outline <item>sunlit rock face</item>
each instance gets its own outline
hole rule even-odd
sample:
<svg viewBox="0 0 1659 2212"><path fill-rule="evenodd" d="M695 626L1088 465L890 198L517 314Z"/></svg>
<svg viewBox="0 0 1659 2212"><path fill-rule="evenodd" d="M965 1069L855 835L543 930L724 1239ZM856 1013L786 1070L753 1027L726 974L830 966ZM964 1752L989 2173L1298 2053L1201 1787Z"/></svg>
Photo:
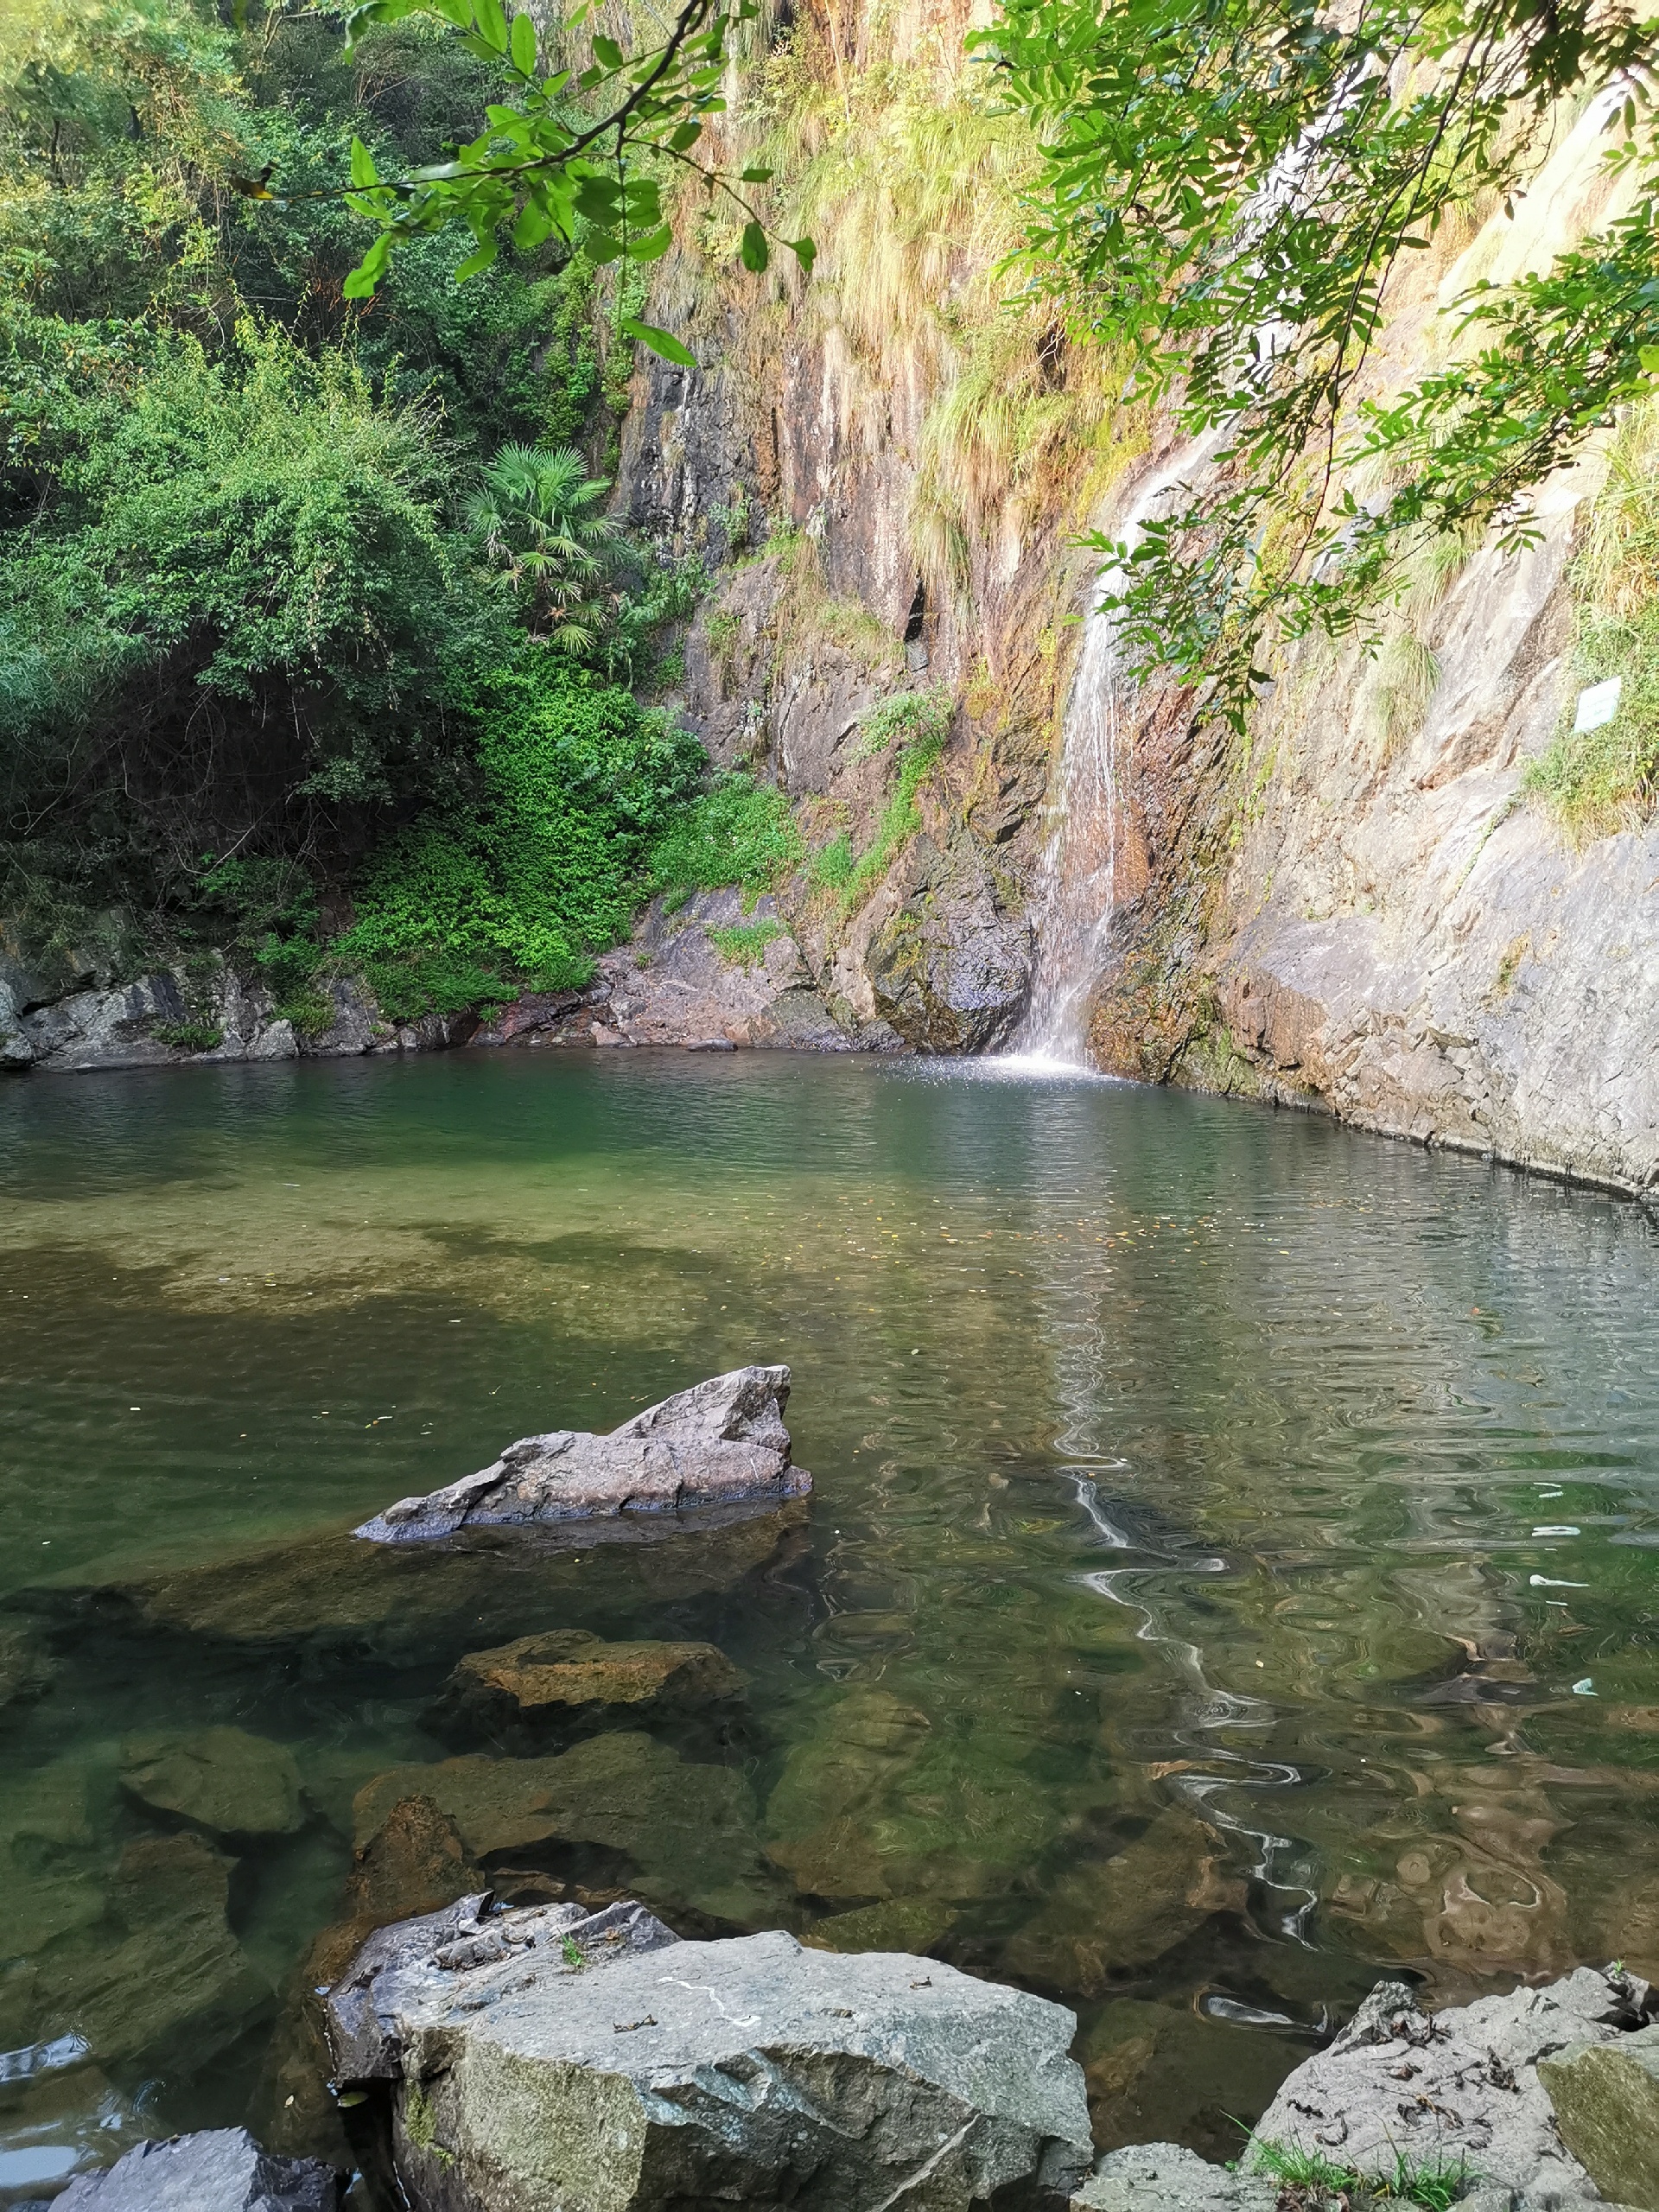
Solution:
<svg viewBox="0 0 1659 2212"><path fill-rule="evenodd" d="M1294 2071L1255 2127L1257 2140L1315 2152L1378 2179L1393 2173L1401 2150L1419 2160L1463 2163L1489 2183L1567 2198L1595 2195L1589 2175L1563 2144L1541 2066L1569 2049L1614 2047L1643 2029L1655 1999L1647 1984L1618 1973L1580 1968L1560 1981L1429 2015L1404 1983L1381 1983L1330 2048Z"/></svg>
<svg viewBox="0 0 1659 2212"><path fill-rule="evenodd" d="M606 1435L561 1430L519 1440L480 1471L430 1494L400 1500L355 1533L376 1541L402 1543L452 1535L465 1527L678 1512L702 1507L779 1504L810 1490L810 1476L791 1463L791 1441L781 1416L790 1390L788 1368L747 1367L705 1382L647 1408Z"/></svg>
<svg viewBox="0 0 1659 2212"><path fill-rule="evenodd" d="M851 2212L901 2201L951 2212L991 2202L1014 2209L1062 2202L1091 2158L1082 2075L1068 2054L1076 2017L1046 2000L899 1952L846 1956L806 1948L781 1931L716 1942L681 1942L639 1905L622 1901L597 1914L563 1904L491 1915L477 1897L374 1936L328 1996L329 2034L340 2080L391 2085L393 2152L405 2199L420 2212L522 2212L552 2201L577 2212L636 2212L713 2200Z"/></svg>

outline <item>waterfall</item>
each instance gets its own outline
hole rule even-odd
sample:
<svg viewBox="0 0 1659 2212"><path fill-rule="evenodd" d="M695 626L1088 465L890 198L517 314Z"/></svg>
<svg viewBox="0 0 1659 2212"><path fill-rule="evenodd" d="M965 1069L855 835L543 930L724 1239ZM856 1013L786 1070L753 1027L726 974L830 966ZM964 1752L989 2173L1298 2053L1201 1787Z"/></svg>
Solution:
<svg viewBox="0 0 1659 2212"><path fill-rule="evenodd" d="M1039 1067L1089 1069L1085 1033L1090 994L1108 959L1115 911L1121 810L1119 782L1129 766L1136 688L1122 666L1115 610L1101 603L1120 592L1124 580L1123 565L1116 562L1096 580L1065 718L1060 771L1037 883L1038 953L1030 1003L1014 1044L1012 1057ZM1129 550L1160 501L1210 455L1222 435L1216 429L1185 443L1141 486L1121 528L1121 543Z"/></svg>

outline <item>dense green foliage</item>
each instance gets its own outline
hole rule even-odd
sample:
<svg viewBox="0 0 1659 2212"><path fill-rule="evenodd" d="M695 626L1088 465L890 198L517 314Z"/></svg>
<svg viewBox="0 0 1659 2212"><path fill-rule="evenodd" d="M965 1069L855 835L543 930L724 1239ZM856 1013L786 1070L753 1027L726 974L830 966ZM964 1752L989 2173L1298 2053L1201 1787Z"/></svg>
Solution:
<svg viewBox="0 0 1659 2212"><path fill-rule="evenodd" d="M1521 186L1548 144L1547 112L1650 58L1650 28L1621 7L1516 0L1376 0L1338 12L1303 0L1007 0L981 41L1009 97L1036 120L1046 156L1031 233L1039 279L1065 298L1076 324L1130 357L1141 390L1172 394L1186 428L1209 442L1205 487L1151 523L1132 551L1118 600L1124 636L1142 663L1211 683L1211 707L1242 721L1268 640L1355 628L1426 535L1496 523L1511 543L1531 531L1531 488L1644 383L1659 338L1659 240L1649 200L1536 276L1503 291L1483 287L1452 312L1482 344L1389 406L1361 404L1360 383L1402 259L1427 245L1448 216L1465 217ZM1633 79L1619 160L1652 165L1650 129ZM1346 470L1361 459L1386 489L1362 499Z"/></svg>
<svg viewBox="0 0 1659 2212"><path fill-rule="evenodd" d="M699 788L705 765L695 743L618 688L675 674L661 632L690 614L702 582L695 563L665 569L605 513L630 347L605 345L601 240L588 226L504 251L466 284L455 282L465 245L439 230L407 238L392 282L370 299L347 281L376 231L346 190L354 158L403 168L474 129L499 73L442 24L415 19L365 29L353 49L329 16L252 10L239 29L203 0L17 0L0 28L0 910L38 944L121 940L115 963L214 944L262 977L299 1029L327 1026L327 977L347 961L369 966L398 1015L581 980L651 885L650 849ZM270 170L287 182L283 199L251 200L234 180ZM725 881L757 865L741 838Z"/></svg>
<svg viewBox="0 0 1659 2212"><path fill-rule="evenodd" d="M804 856L801 837L781 792L740 771L721 778L683 811L658 842L652 856L652 880L672 906L683 905L696 891L737 884L753 900Z"/></svg>
<svg viewBox="0 0 1659 2212"><path fill-rule="evenodd" d="M337 953L363 964L385 1010L401 1018L512 995L516 975L546 991L582 984L592 972L591 951L621 937L650 884L650 846L697 790L705 762L696 740L616 687L602 686L531 645L511 671L493 672L480 684L475 707L483 785L468 801L431 810L385 847L361 884L356 925L338 942Z"/></svg>

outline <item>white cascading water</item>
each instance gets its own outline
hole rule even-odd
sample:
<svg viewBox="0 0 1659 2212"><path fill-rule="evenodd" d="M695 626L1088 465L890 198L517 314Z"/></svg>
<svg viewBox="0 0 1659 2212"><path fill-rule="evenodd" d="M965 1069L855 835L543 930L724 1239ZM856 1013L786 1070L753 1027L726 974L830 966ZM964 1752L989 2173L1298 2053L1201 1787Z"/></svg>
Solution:
<svg viewBox="0 0 1659 2212"><path fill-rule="evenodd" d="M1132 736L1135 687L1122 668L1115 612L1100 603L1122 588L1124 568L1116 563L1098 578L1066 709L1058 785L1038 878L1038 955L1030 1003L1008 1057L1033 1071L1091 1071L1084 1036L1090 996L1108 957L1116 904L1120 818L1119 786ZM1122 543L1131 549L1159 505L1219 443L1218 431L1185 444L1141 488L1119 532Z"/></svg>

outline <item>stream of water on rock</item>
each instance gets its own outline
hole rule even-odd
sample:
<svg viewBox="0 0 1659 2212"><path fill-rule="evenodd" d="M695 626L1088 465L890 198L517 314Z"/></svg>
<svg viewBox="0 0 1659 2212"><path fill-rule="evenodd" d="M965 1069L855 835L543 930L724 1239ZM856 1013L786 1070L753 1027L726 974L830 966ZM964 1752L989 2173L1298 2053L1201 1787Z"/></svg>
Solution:
<svg viewBox="0 0 1659 2212"><path fill-rule="evenodd" d="M464 1853L506 1891L635 1890L688 1932L783 1925L830 1943L920 1949L1072 2005L1102 2141L1173 2135L1221 2156L1332 2018L1389 1970L1447 1999L1613 1955L1658 1975L1659 1231L1640 1208L1255 1109L1131 1088L929 1063L635 1052L274 1065L17 1082L0 1092L1 1873L0 2204L142 2134L244 2119L289 2149L330 2139L301 1998L353 1913L418 1906L445 1871L373 1834L390 1807L467 1787ZM749 1359L793 1366L790 1426L817 1489L792 1517L647 1546L372 1548L347 1531L386 1501L466 1472L529 1430L612 1425L652 1399ZM592 1736L563 1768L438 1728L433 1700L463 1653L562 1626L715 1642L750 1681L740 1719ZM168 1813L162 1777L207 1757L227 1804L210 1819Z"/></svg>

